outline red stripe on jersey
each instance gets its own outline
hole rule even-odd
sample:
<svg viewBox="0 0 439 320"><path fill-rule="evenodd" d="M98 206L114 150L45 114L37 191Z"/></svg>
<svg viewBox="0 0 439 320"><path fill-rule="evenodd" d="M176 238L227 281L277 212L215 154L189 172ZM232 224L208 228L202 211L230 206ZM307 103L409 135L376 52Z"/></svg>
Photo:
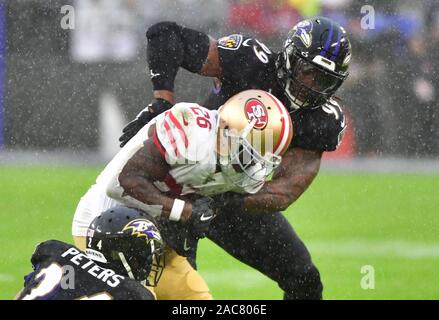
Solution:
<svg viewBox="0 0 439 320"><path fill-rule="evenodd" d="M166 153L165 150L159 140L157 136L157 131L158 130L154 129L154 133L153 138L154 143L161 155L165 158Z"/></svg>
<svg viewBox="0 0 439 320"><path fill-rule="evenodd" d="M169 192L171 196L180 196L182 191L182 185L178 184L174 178L169 173L165 178L163 182L167 185L170 190Z"/></svg>
<svg viewBox="0 0 439 320"><path fill-rule="evenodd" d="M167 121L165 119L164 123L164 127L166 131L168 138L174 150L176 157L180 156L179 155L179 152L177 147L175 138L172 132L172 130L169 125Z"/></svg>
<svg viewBox="0 0 439 320"><path fill-rule="evenodd" d="M170 110L167 114L170 119L174 125L175 125L178 130L180 135L184 142L186 149L188 146L188 139L184 130L182 126L177 119Z"/></svg>

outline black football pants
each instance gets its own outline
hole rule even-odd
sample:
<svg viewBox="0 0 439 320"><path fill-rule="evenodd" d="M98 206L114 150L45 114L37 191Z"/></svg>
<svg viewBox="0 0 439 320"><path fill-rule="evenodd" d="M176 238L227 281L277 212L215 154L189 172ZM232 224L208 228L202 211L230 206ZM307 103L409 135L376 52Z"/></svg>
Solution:
<svg viewBox="0 0 439 320"><path fill-rule="evenodd" d="M236 212L224 212L213 220L207 237L234 257L244 263L258 270L268 277L277 282L279 286L284 292L284 299L321 299L323 287L320 278L319 272L312 262L309 252L285 217L279 212L268 214L260 214Z"/></svg>

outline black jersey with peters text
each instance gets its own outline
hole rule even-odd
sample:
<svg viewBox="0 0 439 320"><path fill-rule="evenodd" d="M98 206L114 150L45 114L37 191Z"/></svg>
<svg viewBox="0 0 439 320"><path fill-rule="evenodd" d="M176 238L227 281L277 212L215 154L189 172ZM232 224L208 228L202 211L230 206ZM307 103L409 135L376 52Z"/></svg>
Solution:
<svg viewBox="0 0 439 320"><path fill-rule="evenodd" d="M49 240L38 245L31 259L34 271L25 277L25 281L24 288L17 298L20 300L72 300L76 299L123 300L154 300L154 296L144 287L140 283L136 281L117 274L112 270L103 268L98 265L77 248L69 244L55 240Z"/></svg>

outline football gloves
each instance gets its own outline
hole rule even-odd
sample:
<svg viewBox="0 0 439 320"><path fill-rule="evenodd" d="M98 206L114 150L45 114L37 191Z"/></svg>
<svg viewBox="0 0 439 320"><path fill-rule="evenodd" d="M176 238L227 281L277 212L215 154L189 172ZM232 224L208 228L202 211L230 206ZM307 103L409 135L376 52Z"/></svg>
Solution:
<svg viewBox="0 0 439 320"><path fill-rule="evenodd" d="M228 193L220 194L212 198L208 197L205 197L195 200L192 205L192 214L186 223L189 225L190 234L198 239L205 237L212 221L218 214L226 214L232 210L235 211L244 211L244 200L243 195L237 193L229 192Z"/></svg>
<svg viewBox="0 0 439 320"><path fill-rule="evenodd" d="M158 98L153 102L151 103L136 116L136 118L129 123L124 127L123 132L119 139L120 143L120 147L123 147L131 138L135 136L140 129L144 126L152 119L159 114L171 108L173 105L165 99Z"/></svg>
<svg viewBox="0 0 439 320"><path fill-rule="evenodd" d="M192 207L192 214L186 222L189 226L190 233L197 239L204 238L206 235L212 220L215 216L213 209L212 211L212 206L213 202L211 198L207 197L203 197L198 199L193 202Z"/></svg>

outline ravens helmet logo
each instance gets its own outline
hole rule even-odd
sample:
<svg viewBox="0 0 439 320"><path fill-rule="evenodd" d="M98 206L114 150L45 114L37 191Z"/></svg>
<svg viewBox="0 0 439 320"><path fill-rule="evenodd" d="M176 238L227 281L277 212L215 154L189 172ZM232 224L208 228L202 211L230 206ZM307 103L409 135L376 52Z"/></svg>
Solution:
<svg viewBox="0 0 439 320"><path fill-rule="evenodd" d="M132 230L131 231L131 235L139 237L146 237L148 241L155 240L162 241L161 235L158 233L157 229L154 224L150 221L146 219L135 219L127 224L123 229L122 231Z"/></svg>

